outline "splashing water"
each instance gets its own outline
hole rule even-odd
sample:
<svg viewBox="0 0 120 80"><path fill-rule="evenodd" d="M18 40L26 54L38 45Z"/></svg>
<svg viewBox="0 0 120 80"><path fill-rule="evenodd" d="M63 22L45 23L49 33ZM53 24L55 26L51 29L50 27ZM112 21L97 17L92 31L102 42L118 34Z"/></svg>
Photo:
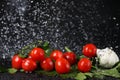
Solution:
<svg viewBox="0 0 120 80"><path fill-rule="evenodd" d="M0 52L5 55L2 56L3 59L12 55L18 50L22 48L24 46L34 41L39 39L41 40L45 40L49 41L52 47L52 48L64 50L64 46L68 46L70 48L78 54L81 54L81 50L83 45L89 42L91 42L95 43L99 46L103 45L108 46L112 46L110 45L115 44L118 43L114 41L112 42L107 40L111 39L111 34L110 33L113 28L109 28L108 21L113 19L116 20L118 19L115 17L110 19L111 15L107 13L103 16L101 12L101 10L103 6L103 4L101 0L80 0L82 1L76 0L71 0L67 1L61 0L42 0L38 1L32 0L6 0L6 2L4 1L1 6L0 9L0 44L1 42L0 48ZM117 30L115 34L119 33L118 29L119 25L116 29L113 30ZM101 26L105 27L103 31ZM106 41L106 43L102 43L102 41ZM116 45L118 49L118 47L120 46Z"/></svg>

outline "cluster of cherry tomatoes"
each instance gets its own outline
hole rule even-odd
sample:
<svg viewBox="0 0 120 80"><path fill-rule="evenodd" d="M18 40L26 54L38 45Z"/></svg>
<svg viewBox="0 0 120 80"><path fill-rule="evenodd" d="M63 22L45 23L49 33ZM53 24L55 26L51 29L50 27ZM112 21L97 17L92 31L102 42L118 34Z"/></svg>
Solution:
<svg viewBox="0 0 120 80"><path fill-rule="evenodd" d="M35 70L39 67L41 67L39 68L44 70L47 71L57 70L55 71L60 74L69 73L71 71L71 67L72 65L76 65L77 63L77 67L79 71L83 72L87 72L91 70L92 64L90 60L89 59L89 58L96 56L96 49L97 49L95 45L90 43L91 44L86 44L83 48L82 53L87 57L82 58L78 60L77 61L77 56L74 52L70 51L68 51L64 53L62 51L55 49L57 50L54 50L51 52L49 57L47 57L46 58L44 49L40 48L41 47L36 47L32 49L28 55L28 57L27 58L23 58L18 55L20 54L15 54L12 58L12 68L14 68L18 70L22 69L27 72L31 72Z"/></svg>

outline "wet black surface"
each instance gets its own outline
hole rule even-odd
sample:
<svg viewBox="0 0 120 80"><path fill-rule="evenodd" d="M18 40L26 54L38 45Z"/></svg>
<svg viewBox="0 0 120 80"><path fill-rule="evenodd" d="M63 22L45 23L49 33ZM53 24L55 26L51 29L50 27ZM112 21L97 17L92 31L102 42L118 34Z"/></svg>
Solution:
<svg viewBox="0 0 120 80"><path fill-rule="evenodd" d="M58 49L60 49L64 51L64 46L67 46L66 45L78 54L81 54L81 50L83 45L87 43L94 43L99 48L112 47L115 52L120 56L120 41L119 37L120 33L120 15L119 0L67 0L35 0L37 1L31 0L1 0L0 3L0 55L0 65L5 66L10 66L11 55L12 56L13 55L20 49L24 46L37 40L45 40L49 41L52 47ZM52 80L53 78L49 79L47 80ZM37 79L39 80L43 79L42 77L41 79ZM25 80L27 79L22 79Z"/></svg>
<svg viewBox="0 0 120 80"><path fill-rule="evenodd" d="M24 73L19 73L19 72L15 74L1 73L0 72L1 77L0 75L0 80L76 80L74 79L69 78L67 79L62 79L62 78L58 76L55 76L51 77L53 76L48 76L40 74L32 73L30 74L26 73L28 74ZM95 78L91 79L92 78L87 78L87 80L120 80L115 78L110 77L106 77L103 79L99 79Z"/></svg>

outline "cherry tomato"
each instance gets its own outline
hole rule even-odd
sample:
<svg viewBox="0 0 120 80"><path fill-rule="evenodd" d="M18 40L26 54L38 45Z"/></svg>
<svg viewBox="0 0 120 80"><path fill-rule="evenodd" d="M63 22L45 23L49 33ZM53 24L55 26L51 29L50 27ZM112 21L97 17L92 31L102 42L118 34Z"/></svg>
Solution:
<svg viewBox="0 0 120 80"><path fill-rule="evenodd" d="M23 68L22 67L22 64L23 58L22 58L17 54L13 56L12 61L12 68L19 69Z"/></svg>
<svg viewBox="0 0 120 80"><path fill-rule="evenodd" d="M61 57L62 58L58 58L55 63L55 68L56 72L60 74L69 73L70 71L70 64L65 58Z"/></svg>
<svg viewBox="0 0 120 80"><path fill-rule="evenodd" d="M47 59L43 60L44 61L40 63L41 68L46 71L50 71L54 69L54 64L51 58L45 58Z"/></svg>
<svg viewBox="0 0 120 80"><path fill-rule="evenodd" d="M92 65L91 61L87 58L83 58L79 60L78 65L78 70L82 72L89 72L91 69Z"/></svg>
<svg viewBox="0 0 120 80"><path fill-rule="evenodd" d="M35 61L31 59L27 58L28 59L24 59L22 63L22 69L25 71L31 72L35 70L37 67L37 65Z"/></svg>
<svg viewBox="0 0 120 80"><path fill-rule="evenodd" d="M67 59L70 64L72 65L76 63L77 59L76 58L76 54L73 52L65 52L63 55L65 59Z"/></svg>
<svg viewBox="0 0 120 80"><path fill-rule="evenodd" d="M33 59L34 61L38 61L42 62L45 58L45 53L43 49L41 48L36 48L32 49L29 55L29 58Z"/></svg>
<svg viewBox="0 0 120 80"><path fill-rule="evenodd" d="M83 47L82 53L86 56L89 57L89 58L97 56L96 55L96 53L97 49L95 45L91 43L87 44Z"/></svg>
<svg viewBox="0 0 120 80"><path fill-rule="evenodd" d="M50 53L50 58L56 61L57 59L63 57L63 55L62 51L58 50L53 50L51 54Z"/></svg>

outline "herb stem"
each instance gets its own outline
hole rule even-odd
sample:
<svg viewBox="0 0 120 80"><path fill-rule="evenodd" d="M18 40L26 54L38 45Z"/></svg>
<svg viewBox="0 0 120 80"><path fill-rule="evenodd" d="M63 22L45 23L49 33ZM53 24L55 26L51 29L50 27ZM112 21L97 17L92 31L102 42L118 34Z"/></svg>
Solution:
<svg viewBox="0 0 120 80"><path fill-rule="evenodd" d="M66 46L65 45L65 50L68 52L73 52Z"/></svg>

